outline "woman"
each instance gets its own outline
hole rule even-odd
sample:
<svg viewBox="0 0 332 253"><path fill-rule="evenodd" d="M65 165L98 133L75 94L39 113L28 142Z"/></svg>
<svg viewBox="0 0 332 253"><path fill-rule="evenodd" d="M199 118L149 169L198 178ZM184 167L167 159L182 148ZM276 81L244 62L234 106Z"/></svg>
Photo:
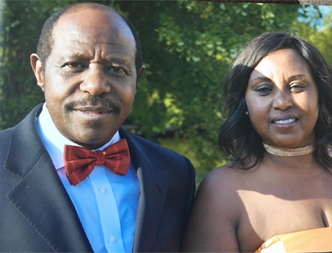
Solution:
<svg viewBox="0 0 332 253"><path fill-rule="evenodd" d="M226 112L227 117L220 130L219 143L223 151L229 157L230 163L214 170L207 175L199 188L183 241L183 250L189 252L310 252L332 251L332 185L332 161L328 153L329 144L332 143L332 70L318 50L312 45L297 37L284 33L266 33L252 40L240 54L225 79Z"/></svg>

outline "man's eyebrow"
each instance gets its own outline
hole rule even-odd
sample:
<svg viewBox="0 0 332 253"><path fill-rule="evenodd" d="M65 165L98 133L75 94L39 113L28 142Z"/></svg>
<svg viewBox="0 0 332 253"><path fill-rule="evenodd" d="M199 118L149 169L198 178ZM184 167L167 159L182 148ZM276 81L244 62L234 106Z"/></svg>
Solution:
<svg viewBox="0 0 332 253"><path fill-rule="evenodd" d="M118 57L110 56L106 56L105 58L108 62L115 63L121 65L129 65L129 61L126 59Z"/></svg>
<svg viewBox="0 0 332 253"><path fill-rule="evenodd" d="M76 59L83 59L87 57L88 55L87 53L81 52L70 52L66 53L65 51L65 53L60 55L59 59L61 60Z"/></svg>

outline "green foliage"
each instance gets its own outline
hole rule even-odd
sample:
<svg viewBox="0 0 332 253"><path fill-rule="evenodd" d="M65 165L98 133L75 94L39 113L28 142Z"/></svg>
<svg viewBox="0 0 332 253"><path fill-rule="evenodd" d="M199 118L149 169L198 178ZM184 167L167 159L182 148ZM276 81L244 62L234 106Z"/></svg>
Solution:
<svg viewBox="0 0 332 253"><path fill-rule="evenodd" d="M145 134L148 135L156 131L163 132L171 125L177 129L175 137L187 142L199 163L198 167L211 169L215 167L223 158L217 144L218 130L222 122L221 111L223 103L222 92L222 81L234 58L245 43L263 32L274 30L292 30L291 23L299 17L298 6L281 5L221 3L213 2L181 1L177 2L152 2L148 4L140 2L119 2L119 7L126 10L128 17L139 31L145 58L144 62L149 64L149 74L143 82L139 84L139 91L131 119L142 127ZM146 98L155 97L154 103L146 103Z"/></svg>
<svg viewBox="0 0 332 253"><path fill-rule="evenodd" d="M296 22L295 25L298 29L298 34L309 42L316 46L324 56L330 65L331 63L332 65L332 52L331 48L332 34L332 7L328 7L329 11L327 13L322 26L319 30L314 25L313 27L309 24L313 21L309 20L308 22Z"/></svg>
<svg viewBox="0 0 332 253"><path fill-rule="evenodd" d="M138 85L138 90L133 111L128 121L138 125L146 137L152 138L154 134L163 134L167 130L174 130L176 139L186 142L191 155L193 154L198 167L210 170L222 162L223 158L218 148L218 130L222 122L221 110L223 105L222 90L222 81L232 62L246 42L266 31L284 31L297 32L299 28L292 26L300 15L307 16L306 12L299 13L298 9L303 7L296 5L203 2L188 0L184 1L98 1L113 7L127 17L134 25L140 37L143 51L144 63L147 67L145 75ZM1 74L0 79L0 129L15 125L33 106L44 99L36 84L29 63L29 55L34 52L43 22L56 9L76 1L8 1L4 8L4 22L0 37Z"/></svg>
<svg viewBox="0 0 332 253"><path fill-rule="evenodd" d="M57 9L74 1L66 1L60 0L58 1L43 1L42 3L37 1L6 1L2 2L4 5L2 9L2 20L0 34L0 54L1 58L0 65L1 72L0 79L0 128L6 128L13 125L23 118L26 113L38 103L43 102L43 97L42 93L36 85L36 82L31 69L29 58L30 54L36 51L36 46L43 23L47 17Z"/></svg>

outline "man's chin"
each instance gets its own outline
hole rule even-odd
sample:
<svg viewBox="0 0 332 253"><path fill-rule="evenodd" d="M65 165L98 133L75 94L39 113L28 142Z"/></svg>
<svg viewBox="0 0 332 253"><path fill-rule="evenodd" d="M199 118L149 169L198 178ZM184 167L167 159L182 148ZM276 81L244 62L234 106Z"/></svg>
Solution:
<svg viewBox="0 0 332 253"><path fill-rule="evenodd" d="M105 126L104 129L85 129L80 131L77 127L76 132L72 134L70 138L71 141L81 146L85 147L89 149L96 149L102 146L111 140L113 136L116 132L116 130L115 130L111 132L105 133Z"/></svg>
<svg viewBox="0 0 332 253"><path fill-rule="evenodd" d="M109 141L120 127L121 125L121 121L116 113L109 113L102 115L96 115L92 114L88 115L81 115L75 112L73 113L67 114L66 122L65 123L66 128L64 131L69 139L79 145L86 147L90 149L94 149L98 148L102 146ZM63 135L67 136L64 132Z"/></svg>
<svg viewBox="0 0 332 253"><path fill-rule="evenodd" d="M91 150L97 149L101 147L108 142L111 138L110 138L106 141L95 141L79 140L81 141L72 140L72 141L81 146Z"/></svg>

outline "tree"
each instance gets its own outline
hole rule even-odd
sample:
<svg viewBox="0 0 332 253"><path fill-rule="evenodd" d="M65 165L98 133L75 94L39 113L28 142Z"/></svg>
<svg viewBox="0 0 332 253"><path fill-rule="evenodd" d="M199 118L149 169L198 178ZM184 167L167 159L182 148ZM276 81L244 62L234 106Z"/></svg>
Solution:
<svg viewBox="0 0 332 253"><path fill-rule="evenodd" d="M135 124L146 137L151 138L156 134L163 134L167 131L174 131L176 140L187 142L204 168L212 169L222 157L217 144L218 130L222 122L222 80L238 52L249 40L266 31L294 31L293 24L301 14L297 10L304 7L297 5L202 2L188 1L95 1L111 6L129 18L137 30L142 44L144 60L147 69L145 77L140 81L133 111L127 122ZM42 24L55 9L77 1L7 1L4 8L5 28L0 35L1 74L0 79L0 129L15 125L36 103L44 101L42 93L36 85L28 60L30 53L34 52Z"/></svg>
<svg viewBox="0 0 332 253"><path fill-rule="evenodd" d="M37 86L30 66L29 59L30 54L36 51L36 47L38 39L43 23L48 16L57 9L74 1L67 1L59 0L57 1L46 1L42 2L32 1L6 1L2 2L2 11L3 19L1 24L2 28L0 31L0 67L1 71L0 80L0 129L10 127L18 122L38 103L43 102L43 94Z"/></svg>
<svg viewBox="0 0 332 253"><path fill-rule="evenodd" d="M324 56L329 63L332 64L332 52L330 48L332 37L332 7L327 7L326 5L325 10L326 14L325 17L318 11L319 9L315 12L310 14L311 18L307 20L303 21L297 21L293 24L296 26L297 34L303 38L317 47ZM317 20L324 20L322 25L317 24Z"/></svg>
<svg viewBox="0 0 332 253"><path fill-rule="evenodd" d="M292 31L292 23L299 15L298 10L299 6L260 4L243 4L189 1L173 2L155 2L147 4L142 9L140 2L118 2L120 9L125 10L129 18L138 28L142 42L145 61L149 67L149 74L139 86L139 91L132 118L136 124L141 125L145 133L162 132L168 127L176 128L176 138L188 142L197 159L201 162L200 167L211 169L216 166L216 161L222 161L222 156L217 143L218 130L222 122L221 110L223 105L222 92L222 81L233 60L245 43L260 34L267 31ZM151 124L144 124L144 122L151 122Z"/></svg>

